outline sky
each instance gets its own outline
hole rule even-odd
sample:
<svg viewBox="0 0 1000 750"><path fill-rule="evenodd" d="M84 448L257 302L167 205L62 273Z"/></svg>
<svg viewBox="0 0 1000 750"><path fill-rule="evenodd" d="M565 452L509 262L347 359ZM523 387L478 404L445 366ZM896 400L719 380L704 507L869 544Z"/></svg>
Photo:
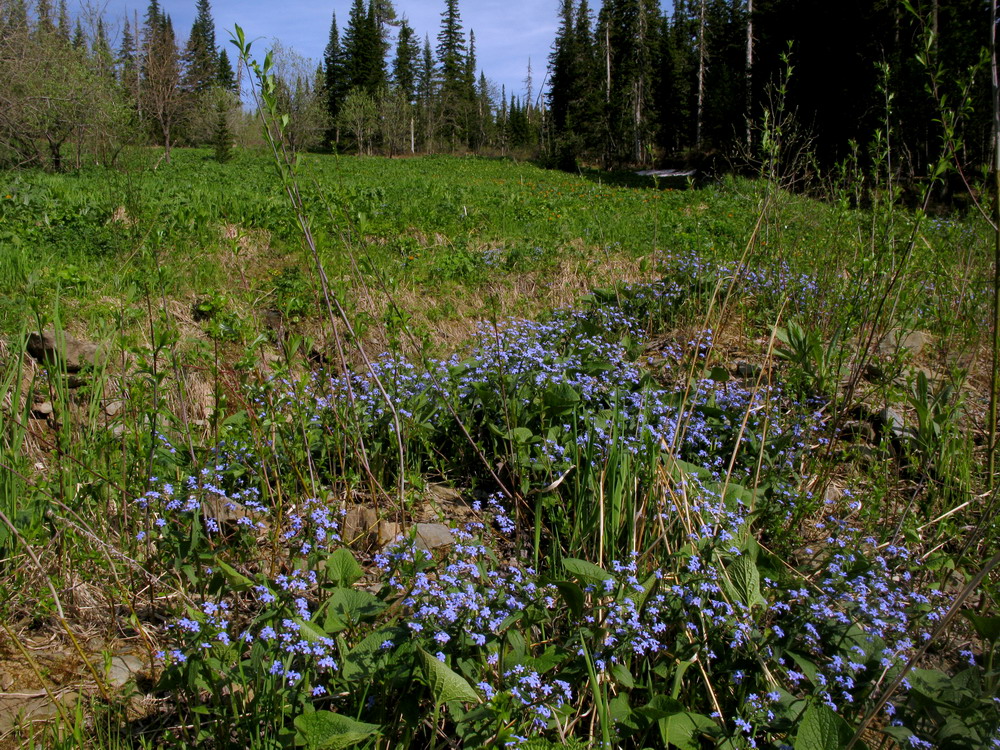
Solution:
<svg viewBox="0 0 1000 750"><path fill-rule="evenodd" d="M459 5L464 33L475 30L478 67L498 87L503 84L508 92L523 96L529 58L532 65L535 97L546 74L548 57L558 24L557 16L560 0L463 0ZM347 24L352 0L277 0L271 3L252 0L212 0L211 7L216 26L218 44L227 43L235 24L242 26L248 40L255 40L252 50L260 60L273 38L319 64L328 40L332 15L335 11L341 35ZM422 41L426 33L434 49L446 0L394 0L397 15L406 17ZM194 18L196 0L160 0L161 9L170 16L179 39L186 40ZM104 18L117 20L137 12L141 23L149 1L140 3L108 0L104 8ZM235 60L235 47L227 47L231 59ZM120 33L120 23L111 23L112 27Z"/></svg>

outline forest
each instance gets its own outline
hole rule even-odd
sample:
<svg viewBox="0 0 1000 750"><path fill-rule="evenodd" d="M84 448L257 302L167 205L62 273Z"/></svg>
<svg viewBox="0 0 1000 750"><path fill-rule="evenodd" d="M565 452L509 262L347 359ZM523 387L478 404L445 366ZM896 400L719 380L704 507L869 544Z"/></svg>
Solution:
<svg viewBox="0 0 1000 750"><path fill-rule="evenodd" d="M992 121L986 51L989 45L989 6L984 0L854 1L836 7L797 0L677 0L667 12L652 0L608 0L592 8L586 0L564 0L556 10L560 22L546 66L526 70L525 88L516 92L497 87L477 64L475 30L464 30L458 0L445 0L439 30L415 30L390 0L354 0L346 20L333 16L322 61L310 61L276 42L274 77L290 124L286 134L294 148L382 154L425 153L519 154L557 166L694 165L719 170L753 170L762 158L762 122L780 119L786 150L802 153L793 161L804 175L829 174L851 162L864 172L877 160L875 139L892 133L885 149L896 173L908 181L922 179L943 150L951 150L959 178L972 181L990 158ZM142 19L79 14L72 21L65 1L40 0L30 11L23 0L2 2L0 158L7 165L40 165L57 170L87 154L111 162L125 144L159 143L168 156L171 146L228 143L247 127L254 105L241 99L228 40L217 39L209 1L198 0L196 18L185 41L155 0L151 1Z"/></svg>

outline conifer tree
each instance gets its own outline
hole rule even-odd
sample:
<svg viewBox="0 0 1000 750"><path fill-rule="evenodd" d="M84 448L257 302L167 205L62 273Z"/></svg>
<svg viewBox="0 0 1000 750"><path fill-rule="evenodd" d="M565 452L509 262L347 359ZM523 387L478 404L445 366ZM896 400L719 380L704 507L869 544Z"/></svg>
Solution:
<svg viewBox="0 0 1000 750"><path fill-rule="evenodd" d="M39 34L49 34L55 32L55 27L52 16L52 8L50 0L36 0L36 11L37 17L36 32Z"/></svg>
<svg viewBox="0 0 1000 750"><path fill-rule="evenodd" d="M348 90L348 83L343 52L336 19L336 12L332 17L331 26L327 45L324 51L323 67L324 75L324 90L326 98L327 111L332 125L327 137L328 142L335 143L339 140L337 131L340 112Z"/></svg>
<svg viewBox="0 0 1000 750"><path fill-rule="evenodd" d="M401 22L397 40L396 53L393 64L393 82L397 88L408 102L415 102L417 86L417 70L419 62L419 51L414 30L409 25L404 17Z"/></svg>
<svg viewBox="0 0 1000 750"><path fill-rule="evenodd" d="M568 122L569 109L576 83L576 71L574 63L576 56L576 38L574 26L575 9L573 0L563 0L560 9L560 22L549 58L550 84L547 98L555 134L561 137L568 129Z"/></svg>
<svg viewBox="0 0 1000 750"><path fill-rule="evenodd" d="M169 163L174 129L180 120L185 106L185 97L180 85L181 81L178 49L171 19L161 12L158 0L150 0L143 29L142 72L140 90L143 110L155 121L159 137L164 147L165 158Z"/></svg>
<svg viewBox="0 0 1000 750"><path fill-rule="evenodd" d="M66 0L60 0L58 11L58 23L57 30L61 39L68 42L70 39L70 20Z"/></svg>
<svg viewBox="0 0 1000 750"><path fill-rule="evenodd" d="M442 14L442 24L438 36L437 56L440 68L441 84L439 96L441 116L441 136L455 149L458 141L462 135L462 125L469 101L469 89L466 82L466 50L457 0L446 0L446 7Z"/></svg>
<svg viewBox="0 0 1000 750"><path fill-rule="evenodd" d="M219 73L214 20L212 18L209 0L197 0L195 17L183 56L185 68L183 83L185 90L198 95L216 84Z"/></svg>
<svg viewBox="0 0 1000 750"><path fill-rule="evenodd" d="M109 41L108 40L103 18L99 18L97 24L95 37L92 46L92 53L96 68L99 75L107 77L111 77L113 73L114 60Z"/></svg>
<svg viewBox="0 0 1000 750"><path fill-rule="evenodd" d="M366 9L363 0L354 0L342 42L345 76L348 89L361 88L373 96L385 86L385 50L377 8L371 1Z"/></svg>
<svg viewBox="0 0 1000 750"><path fill-rule="evenodd" d="M233 93L237 93L237 82L235 74L226 49L222 47L219 51L217 63L217 74L216 85L225 90Z"/></svg>

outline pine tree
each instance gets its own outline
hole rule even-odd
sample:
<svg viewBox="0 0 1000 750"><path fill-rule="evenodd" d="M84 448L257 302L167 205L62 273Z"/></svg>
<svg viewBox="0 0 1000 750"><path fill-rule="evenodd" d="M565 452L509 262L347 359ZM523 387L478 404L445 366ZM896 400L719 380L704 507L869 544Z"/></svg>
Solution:
<svg viewBox="0 0 1000 750"><path fill-rule="evenodd" d="M92 46L92 53L98 73L103 76L112 76L114 63L113 54L107 36L103 18L99 18L97 23L96 34Z"/></svg>
<svg viewBox="0 0 1000 750"><path fill-rule="evenodd" d="M160 9L158 0L150 0L143 31L142 72L140 88L143 109L157 123L159 136L165 151L165 158L169 162L174 128L180 120L186 103L184 93L181 88L180 63L172 22L169 16L165 16Z"/></svg>
<svg viewBox="0 0 1000 750"><path fill-rule="evenodd" d="M417 70L419 62L419 49L417 45L415 33L405 18L401 21L397 42L396 53L393 64L393 81L395 85L407 101L412 103L416 99L417 76Z"/></svg>
<svg viewBox="0 0 1000 750"><path fill-rule="evenodd" d="M214 20L211 15L210 0L197 0L195 17L184 53L183 58L185 69L183 84L186 91L199 94L215 85L219 74Z"/></svg>
<svg viewBox="0 0 1000 750"><path fill-rule="evenodd" d="M547 98L555 134L560 137L566 132L569 109L576 81L574 61L576 57L574 21L575 11L573 0L563 0L560 10L560 22L549 58L549 89Z"/></svg>
<svg viewBox="0 0 1000 750"><path fill-rule="evenodd" d="M345 63L335 13L332 17L328 43L324 51L323 67L324 75L324 83L323 87L325 94L327 111L331 125L327 135L327 142L336 144L339 140L339 118L342 106L348 91Z"/></svg>
<svg viewBox="0 0 1000 750"><path fill-rule="evenodd" d="M4 11L1 20L0 31L4 38L12 38L19 33L26 32L28 28L28 15L25 0L11 0L4 7L0 7L0 11Z"/></svg>
<svg viewBox="0 0 1000 750"><path fill-rule="evenodd" d="M220 163L227 163L232 157L232 135L229 125L229 106L225 97L219 97L216 109L216 121L212 139L215 160Z"/></svg>
<svg viewBox="0 0 1000 750"><path fill-rule="evenodd" d="M36 29L38 33L45 34L49 34L55 32L55 27L52 16L52 9L50 0L37 0L36 5L37 22Z"/></svg>
<svg viewBox="0 0 1000 750"><path fill-rule="evenodd" d="M342 50L347 90L360 88L373 95L377 93L385 84L385 59L381 28L376 7L371 1L366 9L362 0L354 0L342 42Z"/></svg>
<svg viewBox="0 0 1000 750"><path fill-rule="evenodd" d="M60 0L58 11L58 23L57 30L60 38L67 42L70 41L70 20L66 0Z"/></svg>
<svg viewBox="0 0 1000 750"><path fill-rule="evenodd" d="M217 71L216 85L225 90L230 92L237 93L237 80L228 55L226 49L222 47L219 51L216 67Z"/></svg>
<svg viewBox="0 0 1000 750"><path fill-rule="evenodd" d="M440 63L442 83L443 89L452 91L457 93L461 88L465 70L465 46L458 4L458 0L446 0L446 8L442 15L442 24L438 37L437 56Z"/></svg>
<svg viewBox="0 0 1000 750"><path fill-rule="evenodd" d="M86 49L86 37L81 24L79 20L77 20L71 44L75 50L82 51Z"/></svg>

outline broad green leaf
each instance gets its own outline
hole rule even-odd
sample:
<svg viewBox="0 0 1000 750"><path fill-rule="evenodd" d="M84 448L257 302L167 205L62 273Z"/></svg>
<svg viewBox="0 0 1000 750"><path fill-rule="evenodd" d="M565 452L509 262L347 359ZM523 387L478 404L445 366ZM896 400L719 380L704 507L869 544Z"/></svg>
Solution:
<svg viewBox="0 0 1000 750"><path fill-rule="evenodd" d="M437 704L442 704L452 701L480 702L479 696L468 682L444 663L421 648L419 651L427 680Z"/></svg>
<svg viewBox="0 0 1000 750"><path fill-rule="evenodd" d="M244 591L253 587L253 581L239 572L227 563L218 560L215 565L222 574L227 582L237 591Z"/></svg>
<svg viewBox="0 0 1000 750"><path fill-rule="evenodd" d="M698 750L702 747L698 735L714 732L717 728L716 724L709 718L701 714L686 712L680 712L671 715L661 720L661 725L665 730L668 741L682 750Z"/></svg>
<svg viewBox="0 0 1000 750"><path fill-rule="evenodd" d="M350 680L357 678L370 676L376 669L381 668L384 664L383 660L387 654L398 653L397 648L406 642L409 636L409 632L406 628L396 627L384 627L370 634L351 649L344 658L341 673L344 678ZM383 645L388 641L393 643L393 649L383 649Z"/></svg>
<svg viewBox="0 0 1000 750"><path fill-rule="evenodd" d="M581 588L575 583L567 581L556 581L552 584L556 586L566 603L573 618L577 619L581 617L584 604L584 594Z"/></svg>
<svg viewBox="0 0 1000 750"><path fill-rule="evenodd" d="M326 631L313 622L296 618L294 621L299 627L299 632L302 638L311 643L319 642L323 642L329 637Z"/></svg>
<svg viewBox="0 0 1000 750"><path fill-rule="evenodd" d="M359 743L379 732L382 727L378 725L361 722L346 716L328 711L323 710L297 716L293 722L299 733L299 739L309 750L336 750L349 747Z"/></svg>
<svg viewBox="0 0 1000 750"><path fill-rule="evenodd" d="M349 587L362 577L363 571L361 567L357 562L350 550L344 547L339 547L327 558L325 569L332 580L339 586Z"/></svg>
<svg viewBox="0 0 1000 750"><path fill-rule="evenodd" d="M794 750L839 750L848 742L853 734L845 721L826 705L813 702L806 710L798 729L794 744Z"/></svg>
<svg viewBox="0 0 1000 750"><path fill-rule="evenodd" d="M684 711L683 705L678 701L665 695L654 695L646 705L636 708L634 712L643 716L652 721L656 721Z"/></svg>
<svg viewBox="0 0 1000 750"><path fill-rule="evenodd" d="M992 616L994 617L979 615L969 610L963 610L961 613L972 625L978 635L984 640L993 643L1000 639L1000 617Z"/></svg>
<svg viewBox="0 0 1000 750"><path fill-rule="evenodd" d="M727 382L730 378L730 374L726 368L717 365L717 366L712 367L708 377L712 380L718 382Z"/></svg>
<svg viewBox="0 0 1000 750"><path fill-rule="evenodd" d="M622 723L629 719L632 713L627 694L621 693L609 701L609 709L612 719L617 723Z"/></svg>
<svg viewBox="0 0 1000 750"><path fill-rule="evenodd" d="M386 604L369 592L348 588L338 587L332 591L326 605L324 628L328 633L339 632L349 628L361 622L372 619L385 609Z"/></svg>
<svg viewBox="0 0 1000 750"><path fill-rule="evenodd" d="M563 558L562 562L564 569L584 582L593 584L602 585L608 580L613 580L613 576L603 569L596 565L585 560L574 558Z"/></svg>
<svg viewBox="0 0 1000 750"><path fill-rule="evenodd" d="M516 444L526 444L532 439L533 435L532 431L530 429L523 427L518 427L509 431L506 437Z"/></svg>
<svg viewBox="0 0 1000 750"><path fill-rule="evenodd" d="M565 383L558 383L549 387L543 394L542 399L545 406L549 409L560 413L572 409L580 402L581 398L577 390L571 386Z"/></svg>
<svg viewBox="0 0 1000 750"><path fill-rule="evenodd" d="M612 668L612 673L618 683L626 688L631 689L635 686L634 678L628 668L623 663L617 663Z"/></svg>
<svg viewBox="0 0 1000 750"><path fill-rule="evenodd" d="M726 567L726 574L722 579L728 593L735 599L750 607L757 605L766 606L766 601L760 591L760 576L756 565L748 555L741 555Z"/></svg>

